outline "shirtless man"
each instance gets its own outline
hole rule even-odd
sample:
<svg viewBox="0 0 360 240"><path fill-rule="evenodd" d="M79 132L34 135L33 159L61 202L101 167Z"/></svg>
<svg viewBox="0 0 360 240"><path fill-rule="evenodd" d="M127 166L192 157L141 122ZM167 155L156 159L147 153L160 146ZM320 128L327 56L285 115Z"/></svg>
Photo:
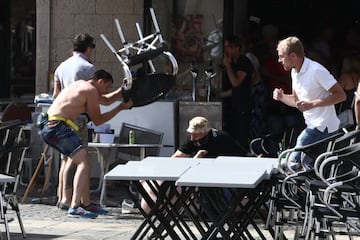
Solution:
<svg viewBox="0 0 360 240"><path fill-rule="evenodd" d="M91 204L83 202L80 206L81 195L87 186L85 179L89 179L90 167L90 158L79 137L74 133L79 127L73 122L84 112L88 113L91 119L95 125L99 125L109 120L122 110L131 108L133 104L131 100L121 103L108 112L101 113L99 104L110 105L122 96L122 87L108 94L108 92L113 83L112 75L104 70L99 70L94 73L93 79L88 81L83 80L79 80L73 83L63 90L62 90L48 110L47 114L41 114L42 118L38 122L40 129L40 133L44 141L50 146L72 159L73 164L77 166L73 184L73 195L70 207L68 211L68 217L75 217L94 218L98 215L91 211L84 210L84 206Z"/></svg>

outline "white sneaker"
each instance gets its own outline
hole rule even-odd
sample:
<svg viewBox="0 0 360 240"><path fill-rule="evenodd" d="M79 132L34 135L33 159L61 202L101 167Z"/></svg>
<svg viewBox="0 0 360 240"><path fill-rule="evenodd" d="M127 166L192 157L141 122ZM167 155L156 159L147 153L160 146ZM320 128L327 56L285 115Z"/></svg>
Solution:
<svg viewBox="0 0 360 240"><path fill-rule="evenodd" d="M131 200L127 199L124 199L122 203L122 214L137 213L140 211L135 207L135 203Z"/></svg>

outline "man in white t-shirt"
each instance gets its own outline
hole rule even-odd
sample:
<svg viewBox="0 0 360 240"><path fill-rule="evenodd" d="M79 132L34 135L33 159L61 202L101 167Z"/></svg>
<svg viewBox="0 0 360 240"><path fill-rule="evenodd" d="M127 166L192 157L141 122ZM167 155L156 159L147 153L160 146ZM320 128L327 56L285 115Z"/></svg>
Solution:
<svg viewBox="0 0 360 240"><path fill-rule="evenodd" d="M283 90L278 88L274 89L273 96L275 100L280 101L290 106L298 108L303 114L306 123L306 127L297 138L296 146L302 146L316 142L333 134L338 130L340 121L337 117L334 105L345 100L346 96L344 91L327 69L317 62L313 61L305 56L303 44L297 37L292 36L282 40L278 44L277 49L279 58L278 60L283 66L285 70L291 71L292 83L292 94L284 94ZM289 158L294 162L292 166L295 170L301 167L301 152L295 152ZM309 165L313 164L309 158L305 158L304 163Z"/></svg>

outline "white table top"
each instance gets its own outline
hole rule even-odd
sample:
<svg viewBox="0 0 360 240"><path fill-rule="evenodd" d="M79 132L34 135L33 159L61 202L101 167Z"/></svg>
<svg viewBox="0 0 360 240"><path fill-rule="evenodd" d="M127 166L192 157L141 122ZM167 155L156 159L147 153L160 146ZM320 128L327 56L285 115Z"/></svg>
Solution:
<svg viewBox="0 0 360 240"><path fill-rule="evenodd" d="M180 186L218 187L248 188L252 188L256 187L258 183L264 179L270 178L271 171L276 167L278 162L276 158L235 157L219 157L215 159L174 158L168 157L148 157L140 161L130 161L124 165L119 165L103 176L107 180L153 180L176 181L176 184Z"/></svg>
<svg viewBox="0 0 360 240"><path fill-rule="evenodd" d="M158 144L128 144L110 143L103 143L93 142L89 142L88 145L88 147L103 148L150 148L157 147L161 147L164 145Z"/></svg>
<svg viewBox="0 0 360 240"><path fill-rule="evenodd" d="M195 159L191 158L172 158L152 157L148 157L141 161L131 161L126 164L120 164L105 174L104 179L109 180L154 180L175 181L187 170L193 165L198 163Z"/></svg>
<svg viewBox="0 0 360 240"><path fill-rule="evenodd" d="M277 171L278 165L278 158L270 158L264 157L260 158L256 157L234 157L224 156L220 156L216 158L216 161L220 161L225 164L230 164L230 165L235 162L237 165L240 161L242 165L246 165L246 167L249 171L253 171L252 169L256 170L260 168L266 172L266 177L269 178L271 177L271 173L273 173Z"/></svg>
<svg viewBox="0 0 360 240"><path fill-rule="evenodd" d="M200 161L200 164L193 166L189 169L176 181L176 185L181 186L211 187L236 188L255 188L261 181L270 177L270 173L272 168L272 164L278 163L274 159L247 157L219 157L212 161Z"/></svg>
<svg viewBox="0 0 360 240"><path fill-rule="evenodd" d="M4 183L8 183L15 182L15 177L10 176L2 174L0 174L0 182Z"/></svg>
<svg viewBox="0 0 360 240"><path fill-rule="evenodd" d="M141 164L152 164L161 165L172 164L175 166L179 165L187 164L190 166L195 165L200 163L198 162L203 160L202 159L198 159L183 157L176 157L178 158L170 157L150 156L141 160ZM139 164L139 161L130 161L126 164ZM216 159L212 159L210 160L214 160Z"/></svg>

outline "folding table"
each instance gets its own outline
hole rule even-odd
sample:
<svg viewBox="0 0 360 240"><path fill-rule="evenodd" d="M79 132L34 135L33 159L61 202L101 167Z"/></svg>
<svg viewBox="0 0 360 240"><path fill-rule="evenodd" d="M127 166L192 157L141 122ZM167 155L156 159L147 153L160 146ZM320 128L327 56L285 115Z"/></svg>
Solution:
<svg viewBox="0 0 360 240"><path fill-rule="evenodd" d="M155 235L160 236L164 234L169 236L173 239L194 239L193 234L185 220L180 214L184 212L190 213L189 209L184 210L183 205L177 205L181 198L181 191L175 187L175 181L185 172L193 166L199 164L199 160L191 158L152 157L148 157L141 161L133 161L123 165L118 165L104 175L104 185L106 181L115 180L129 180L149 206L151 211L147 213L142 209L138 199L134 195L130 194L145 219L131 239L144 239L151 229ZM158 199L153 200L144 187L144 182L149 185ZM163 184L158 184L158 181L163 181Z"/></svg>
<svg viewBox="0 0 360 240"><path fill-rule="evenodd" d="M202 237L202 239L211 239L215 238L220 234L223 239L253 239L247 228L250 223L253 226L261 239L266 239L254 220L255 214L268 198L271 187L270 177L273 170L278 164L277 158L233 157L219 157L212 161L202 161L197 165L193 166L181 176L176 182L176 186L189 187L193 189L198 188L200 198L199 200L206 215L212 223L211 227Z"/></svg>
<svg viewBox="0 0 360 240"><path fill-rule="evenodd" d="M140 158L141 159L145 158L146 148L162 147L164 145L158 144L128 144L110 143L106 143L88 142L88 149L95 149L98 159L100 166L100 172L99 183L98 187L95 191L102 190L100 198L100 204L104 206L103 202L105 195L105 190L103 182L104 174L108 172L111 163L115 161L117 152L119 148L129 148L138 149Z"/></svg>

